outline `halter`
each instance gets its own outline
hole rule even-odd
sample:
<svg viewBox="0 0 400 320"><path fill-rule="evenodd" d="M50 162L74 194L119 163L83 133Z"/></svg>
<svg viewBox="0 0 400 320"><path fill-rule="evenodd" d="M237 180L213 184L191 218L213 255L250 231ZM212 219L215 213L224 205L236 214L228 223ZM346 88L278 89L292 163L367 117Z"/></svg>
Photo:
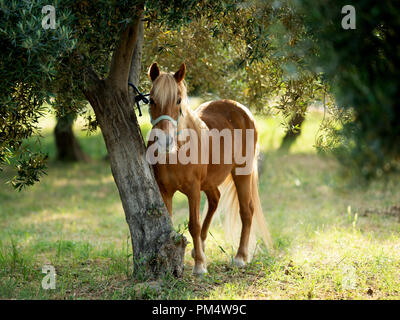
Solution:
<svg viewBox="0 0 400 320"><path fill-rule="evenodd" d="M163 120L167 120L171 122L177 130L178 129L179 119L182 114L183 117L182 112L180 108L178 115L177 120L176 120L171 117L167 115L162 115L157 118L154 121L151 116L151 112L149 112L150 117L150 121L153 127L161 121ZM177 131L177 135L179 135L181 132L182 131ZM149 108L150 110L150 107Z"/></svg>

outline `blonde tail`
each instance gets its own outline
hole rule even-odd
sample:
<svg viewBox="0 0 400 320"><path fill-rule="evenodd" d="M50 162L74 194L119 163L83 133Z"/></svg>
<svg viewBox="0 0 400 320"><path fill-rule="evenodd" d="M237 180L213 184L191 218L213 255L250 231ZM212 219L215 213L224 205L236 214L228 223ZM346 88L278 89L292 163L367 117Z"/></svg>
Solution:
<svg viewBox="0 0 400 320"><path fill-rule="evenodd" d="M224 220L224 229L227 239L232 245L237 244L240 237L241 228L240 215L240 207L235 185L231 173L225 180L218 188L221 194L218 206L217 208L218 212L217 211L218 216Z"/></svg>
<svg viewBox="0 0 400 320"><path fill-rule="evenodd" d="M235 185L231 173L218 188L221 194L215 217L224 220L224 224L225 234L231 243L239 243L241 231L240 207ZM249 242L249 253L253 253L256 248L256 235L262 239L270 252L272 252L273 248L271 238L268 227L263 214L258 191L258 167L257 169L258 148L254 159L251 177L251 191L254 209L253 220ZM203 217L207 211L208 204L204 208Z"/></svg>
<svg viewBox="0 0 400 320"><path fill-rule="evenodd" d="M255 226L256 232L259 237L263 240L268 249L272 254L273 250L273 245L269 230L263 213L258 190L258 165L257 161L258 157L258 149L253 163L253 169L251 177L252 198L254 207L253 220L252 226ZM254 228L251 229L254 230Z"/></svg>

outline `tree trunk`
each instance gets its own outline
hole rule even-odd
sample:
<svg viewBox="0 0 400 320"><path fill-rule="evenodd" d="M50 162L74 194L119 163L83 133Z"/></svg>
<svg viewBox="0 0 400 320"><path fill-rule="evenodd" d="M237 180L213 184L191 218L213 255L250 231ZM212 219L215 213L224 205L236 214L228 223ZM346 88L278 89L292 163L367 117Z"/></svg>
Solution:
<svg viewBox="0 0 400 320"><path fill-rule="evenodd" d="M283 139L280 146L279 150L282 151L287 152L301 134L301 127L305 119L305 117L304 113L295 113L292 117L289 123L289 127L290 127Z"/></svg>
<svg viewBox="0 0 400 320"><path fill-rule="evenodd" d="M54 131L56 147L57 151L57 160L62 161L88 161L89 157L84 153L79 144L74 134L72 129L75 115L69 114L63 117L59 117Z"/></svg>
<svg viewBox="0 0 400 320"><path fill-rule="evenodd" d="M112 173L119 192L128 225L130 230L133 252L134 272L150 274L155 277L168 273L178 276L183 274L184 253L187 242L184 236L175 232L172 223L155 179L153 171L146 159L146 151L143 139L130 96L128 89L128 79L130 75L131 64L137 39L140 35L140 18L137 24L127 28L122 34L119 46L114 53L108 78L104 80L98 78L96 74L90 70L84 76L89 85L84 89L84 93L92 106L103 135L108 152ZM141 61L137 59L133 68L138 68L137 63Z"/></svg>
<svg viewBox="0 0 400 320"><path fill-rule="evenodd" d="M112 174L117 185L131 235L133 251L134 267L135 272L143 271L149 272L155 276L171 272L176 276L181 276L183 272L183 260L186 243L186 239L174 231L172 224L154 177L152 169L146 160L144 143L134 110L129 107L128 92L123 92L114 87L106 80L101 80L95 91L88 92L87 96L95 111L97 119L103 134L110 159Z"/></svg>

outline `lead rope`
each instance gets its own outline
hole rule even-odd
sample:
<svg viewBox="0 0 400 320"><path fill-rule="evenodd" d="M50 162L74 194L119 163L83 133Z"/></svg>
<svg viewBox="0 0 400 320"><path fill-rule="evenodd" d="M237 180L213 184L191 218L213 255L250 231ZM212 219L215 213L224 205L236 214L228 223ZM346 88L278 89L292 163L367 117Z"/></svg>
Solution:
<svg viewBox="0 0 400 320"><path fill-rule="evenodd" d="M136 94L135 98L135 102L137 106L137 108L139 112L139 116L142 116L141 107L140 109L140 104L138 104L142 101L145 104L149 104L149 99L145 98L151 94L144 94L139 91L139 90L133 83L129 82L128 81L128 85L132 87L134 90Z"/></svg>

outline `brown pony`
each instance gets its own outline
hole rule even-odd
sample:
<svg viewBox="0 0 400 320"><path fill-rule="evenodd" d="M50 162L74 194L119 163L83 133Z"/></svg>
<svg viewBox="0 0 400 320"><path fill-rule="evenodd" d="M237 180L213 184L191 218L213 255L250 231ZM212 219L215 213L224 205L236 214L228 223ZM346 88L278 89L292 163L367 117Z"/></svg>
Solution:
<svg viewBox="0 0 400 320"><path fill-rule="evenodd" d="M193 112L187 105L187 97L184 79L186 68L183 63L177 73L165 73L160 71L155 62L149 68L148 74L152 82L152 88L150 94L150 115L153 127L148 144L148 150L158 144L154 154L158 156L164 154L166 162L153 164L155 176L163 198L170 215L172 216L172 199L175 192L179 190L188 197L190 214L188 227L193 240L192 256L195 262L193 273L198 274L206 273L205 243L211 221L220 200L225 199L223 205L227 207L231 215L240 215L242 226L239 248L233 262L238 266L244 266L249 260L248 247L253 215L256 219L255 225L267 246L271 247L271 241L263 215L258 192L257 153L257 132L254 119L249 110L237 102L229 100L221 100L204 103ZM227 142L226 137L217 145L212 136L203 134L211 131L229 133L234 137L233 146ZM207 195L208 207L202 226L200 222L200 208L201 190ZM152 133L157 129L165 133L164 139L152 138ZM189 150L191 161L184 161L176 154L182 150L186 144L185 150L182 154L187 157ZM242 136L238 138L234 132L254 132L251 138ZM189 139L193 139L191 146L196 146L200 151L196 153L190 147L186 148ZM250 170L245 174L238 174L238 169L244 169L250 162ZM191 135L181 138L181 132L186 129L190 129ZM235 153L239 152L242 157L239 164ZM204 157L205 147L208 143L208 155ZM244 150L252 150L250 156L247 151L243 162ZM232 161L226 156L231 156Z"/></svg>

